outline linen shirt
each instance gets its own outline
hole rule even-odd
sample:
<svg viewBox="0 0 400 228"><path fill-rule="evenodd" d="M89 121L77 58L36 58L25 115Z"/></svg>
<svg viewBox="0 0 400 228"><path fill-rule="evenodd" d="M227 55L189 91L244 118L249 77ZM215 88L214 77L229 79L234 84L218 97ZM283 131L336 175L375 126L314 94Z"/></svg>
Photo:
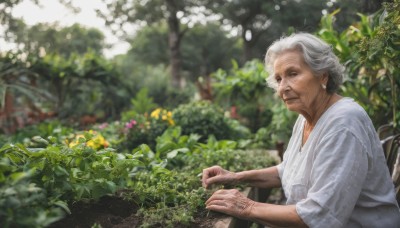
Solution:
<svg viewBox="0 0 400 228"><path fill-rule="evenodd" d="M400 210L395 198L394 187L386 163L383 150L371 120L361 106L349 98L342 98L330 107L320 118L302 148L302 138L305 120L300 114L294 126L293 133L283 158L283 162L277 166L285 194L287 198L287 204L295 204L297 212L304 222L310 227L400 227Z"/></svg>

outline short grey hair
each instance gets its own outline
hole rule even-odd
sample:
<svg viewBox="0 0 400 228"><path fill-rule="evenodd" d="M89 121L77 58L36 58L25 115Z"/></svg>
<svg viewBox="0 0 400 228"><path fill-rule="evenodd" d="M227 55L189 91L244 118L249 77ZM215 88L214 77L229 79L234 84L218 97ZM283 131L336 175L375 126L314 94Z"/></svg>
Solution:
<svg viewBox="0 0 400 228"><path fill-rule="evenodd" d="M344 68L342 64L340 64L338 57L333 52L332 47L319 38L311 34L305 33L296 33L287 37L283 37L272 44L267 50L265 58L265 65L269 75L266 80L269 87L277 90L278 85L274 77L274 72L273 65L277 57L285 51L296 50L300 51L306 64L310 67L316 77L321 77L324 73L328 73L328 81L326 89L328 93L333 93L337 91L343 82Z"/></svg>

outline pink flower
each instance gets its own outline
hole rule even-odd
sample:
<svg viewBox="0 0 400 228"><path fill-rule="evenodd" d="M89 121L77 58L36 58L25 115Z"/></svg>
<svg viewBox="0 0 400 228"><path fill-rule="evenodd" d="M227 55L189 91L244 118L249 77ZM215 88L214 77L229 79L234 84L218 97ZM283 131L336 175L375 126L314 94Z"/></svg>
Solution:
<svg viewBox="0 0 400 228"><path fill-rule="evenodd" d="M107 127L108 125L109 124L105 122L105 123L100 124L98 127L99 129L103 129Z"/></svg>
<svg viewBox="0 0 400 228"><path fill-rule="evenodd" d="M135 120L131 120L130 122L126 123L125 128L130 129L134 127L137 123Z"/></svg>

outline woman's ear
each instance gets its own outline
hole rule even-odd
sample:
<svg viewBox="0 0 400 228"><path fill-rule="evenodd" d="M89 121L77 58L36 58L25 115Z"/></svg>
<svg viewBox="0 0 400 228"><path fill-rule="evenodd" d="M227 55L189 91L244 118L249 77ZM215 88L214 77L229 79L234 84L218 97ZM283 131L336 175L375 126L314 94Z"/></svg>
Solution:
<svg viewBox="0 0 400 228"><path fill-rule="evenodd" d="M321 80L321 84L327 85L329 77L329 76L328 72L326 72L322 74Z"/></svg>

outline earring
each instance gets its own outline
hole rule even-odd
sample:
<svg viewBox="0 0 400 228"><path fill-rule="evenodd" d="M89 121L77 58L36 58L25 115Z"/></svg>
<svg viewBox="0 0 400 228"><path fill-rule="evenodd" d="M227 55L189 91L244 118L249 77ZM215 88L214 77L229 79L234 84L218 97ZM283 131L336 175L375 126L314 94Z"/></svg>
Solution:
<svg viewBox="0 0 400 228"><path fill-rule="evenodd" d="M325 84L321 84L322 88L325 90L326 89L326 85Z"/></svg>

